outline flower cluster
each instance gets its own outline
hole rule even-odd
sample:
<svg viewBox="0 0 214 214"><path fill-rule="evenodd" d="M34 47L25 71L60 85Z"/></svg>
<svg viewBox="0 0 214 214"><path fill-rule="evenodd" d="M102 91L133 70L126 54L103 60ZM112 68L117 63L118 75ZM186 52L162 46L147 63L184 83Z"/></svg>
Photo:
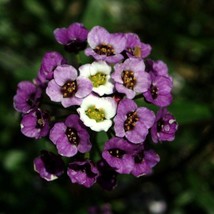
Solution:
<svg viewBox="0 0 214 214"><path fill-rule="evenodd" d="M111 190L117 185L117 174L131 174L137 177L151 174L153 168L160 160L159 155L152 149L152 145L164 141L173 141L178 125L175 118L166 108L172 103L172 96L173 78L169 75L167 66L163 61L150 59L151 45L142 42L136 33L111 33L101 26L96 26L89 30L81 23L74 23L66 28L57 28L54 32L55 39L73 57L81 53L86 55L89 62L73 65L59 53L55 51L46 52L42 59L40 68L34 80L30 81L23 81L18 84L18 88L13 100L15 110L21 113L21 131L26 137L38 139L45 138L53 145L51 151L43 151L34 161L34 168L44 180L51 181L66 173L70 179L72 183L77 183L86 187L90 187L96 182L106 189ZM99 131L108 136L108 140L103 143L98 141L96 136Z"/></svg>

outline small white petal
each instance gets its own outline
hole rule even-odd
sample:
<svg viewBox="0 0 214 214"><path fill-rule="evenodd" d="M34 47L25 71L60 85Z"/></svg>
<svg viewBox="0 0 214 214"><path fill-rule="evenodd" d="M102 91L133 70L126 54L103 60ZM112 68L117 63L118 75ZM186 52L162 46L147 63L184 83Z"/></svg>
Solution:
<svg viewBox="0 0 214 214"><path fill-rule="evenodd" d="M80 68L79 66L80 75L78 76L86 77L88 77L86 78L90 77L91 74L90 71L91 64L85 64L86 65L82 65Z"/></svg>
<svg viewBox="0 0 214 214"><path fill-rule="evenodd" d="M175 119L170 119L169 122L169 124L173 124L175 121Z"/></svg>

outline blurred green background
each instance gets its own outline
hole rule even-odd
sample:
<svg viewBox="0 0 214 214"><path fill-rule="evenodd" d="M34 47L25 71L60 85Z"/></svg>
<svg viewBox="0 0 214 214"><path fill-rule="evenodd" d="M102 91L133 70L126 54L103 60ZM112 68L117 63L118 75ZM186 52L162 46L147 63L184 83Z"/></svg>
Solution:
<svg viewBox="0 0 214 214"><path fill-rule="evenodd" d="M88 212L89 208L94 208L98 213L139 214L148 213L155 214L168 213L172 214L197 213L214 213L214 120L213 116L214 106L214 15L214 1L208 0L164 0L56 0L0 0L0 132L0 213L66 213L83 214ZM50 183L43 180L34 172L32 163L34 158L39 154L40 149L49 146L27 138L20 133L19 116L13 109L12 100L16 90L17 83L22 80L31 80L35 77L40 65L41 60L45 52L57 50L64 54L63 48L55 42L52 32L57 27L66 27L74 21L83 23L88 29L96 25L102 25L112 32L136 32L144 42L151 44L153 48L151 56L154 60L161 59L168 64L170 73L174 78L174 103L168 108L178 120L179 128L174 142L155 145L155 148L162 160L154 169L154 173L149 177L134 178L130 176L119 176L117 188L111 192L104 191L97 185L90 189L86 189L76 185L72 185L66 175L59 179Z"/></svg>

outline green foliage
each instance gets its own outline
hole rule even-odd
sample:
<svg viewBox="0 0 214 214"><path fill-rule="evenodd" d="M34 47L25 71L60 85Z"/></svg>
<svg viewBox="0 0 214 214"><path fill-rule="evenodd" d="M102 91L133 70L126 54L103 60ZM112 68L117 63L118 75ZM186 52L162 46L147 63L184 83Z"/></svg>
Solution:
<svg viewBox="0 0 214 214"><path fill-rule="evenodd" d="M44 1L40 0L18 0L14 1L2 0L0 4L0 68L1 72L0 85L0 167L1 171L0 180L1 191L0 198L0 213L70 213L85 214L90 206L97 206L101 209L105 204L110 204L114 213L155 213L152 209L152 202L164 201L167 210L158 213L186 214L193 213L214 213L214 199L213 184L214 174L213 143L214 135L213 131L214 91L213 76L214 59L213 18L213 1L193 0L188 1L135 0L69 0ZM89 29L95 25L101 25L113 32L117 31L138 33L143 41L153 46L152 58L164 60L169 66L169 71L175 79L174 102L169 109L175 116L179 123L179 129L174 142L154 146L155 150L160 154L161 160L151 176L136 178L129 176L119 176L118 180L119 184L117 189L111 192L106 192L96 185L91 189L87 189L71 184L66 175L51 183L42 180L33 170L33 160L42 148L55 149L46 141L37 142L21 135L19 126L20 116L14 111L12 99L16 91L17 83L22 80L32 80L38 71L43 54L47 51L54 50L63 51L63 48L56 43L52 33L55 28L66 26L76 21L83 22ZM107 138L102 132L98 137L101 147ZM83 54L80 59L85 60Z"/></svg>

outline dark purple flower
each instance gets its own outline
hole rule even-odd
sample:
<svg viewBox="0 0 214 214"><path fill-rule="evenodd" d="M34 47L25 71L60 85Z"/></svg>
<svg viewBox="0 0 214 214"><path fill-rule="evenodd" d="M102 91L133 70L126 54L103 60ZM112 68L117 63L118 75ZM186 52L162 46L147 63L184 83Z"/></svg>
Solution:
<svg viewBox="0 0 214 214"><path fill-rule="evenodd" d="M67 62L61 54L57 52L53 51L51 52L46 52L44 56L43 57L41 64L40 69L38 73L37 79L35 79L35 81L38 85L42 84L41 85L45 83L53 78L53 72L57 66L62 65L67 63Z"/></svg>
<svg viewBox="0 0 214 214"><path fill-rule="evenodd" d="M97 183L104 189L109 191L114 189L116 187L117 183L117 172L111 167L110 167L104 159L101 159L97 164L97 168L99 172L99 175L97 179Z"/></svg>
<svg viewBox="0 0 214 214"><path fill-rule="evenodd" d="M141 42L140 39L137 34L131 33L127 33L125 34L126 42L126 47L125 52L128 57L132 57L143 58L147 57L151 52L152 49L150 45Z"/></svg>
<svg viewBox="0 0 214 214"><path fill-rule="evenodd" d="M126 40L123 34L115 33L117 34L110 34L105 28L98 26L94 26L91 30L88 35L88 43L90 47L85 50L85 54L88 56L91 56L97 60L101 60L105 61L109 63L116 63L123 59L123 57L121 53L125 48L126 42Z"/></svg>
<svg viewBox="0 0 214 214"><path fill-rule="evenodd" d="M59 155L55 155L54 153L46 151L42 151L40 156L34 159L34 170L39 173L42 178L48 181L51 181L56 179L64 173L64 163L60 156Z"/></svg>
<svg viewBox="0 0 214 214"><path fill-rule="evenodd" d="M112 208L110 203L106 203L104 204L92 206L88 208L88 212L86 213L91 214L113 214Z"/></svg>
<svg viewBox="0 0 214 214"><path fill-rule="evenodd" d="M58 28L54 30L54 35L57 42L65 46L65 49L70 52L77 52L86 48L87 44L87 39L88 31L84 26L83 24L79 23L73 23L67 28Z"/></svg>
<svg viewBox="0 0 214 214"><path fill-rule="evenodd" d="M125 98L119 102L117 110L117 114L114 119L114 128L116 136L121 137L125 137L131 142L137 144L144 142L145 139L148 133L149 128L151 128L154 123L155 119L155 115L153 111L150 110L145 107L138 107L136 103L132 100Z"/></svg>
<svg viewBox="0 0 214 214"><path fill-rule="evenodd" d="M139 147L133 156L134 162L134 166L131 172L134 176L139 177L141 176L150 174L152 172L152 168L160 161L160 159L157 153L156 153L152 150L144 150L144 149L141 145L141 148Z"/></svg>
<svg viewBox="0 0 214 214"><path fill-rule="evenodd" d="M147 91L150 86L151 83L150 76L147 72L144 71L145 67L144 62L141 60L135 58L125 59L124 63L119 64L119 63L114 66L114 73L112 74L112 78L115 82L115 86L116 90L120 93L124 93L127 97L127 98L132 99L136 96L134 95Z"/></svg>
<svg viewBox="0 0 214 214"><path fill-rule="evenodd" d="M152 74L151 75L151 84L148 90L149 91L147 91L143 93L145 100L151 103L160 107L164 107L170 105L172 101L172 96L171 92L173 85L172 79L170 77L164 76L156 76Z"/></svg>
<svg viewBox="0 0 214 214"><path fill-rule="evenodd" d="M121 174L129 174L133 168L134 163L133 161L132 154L134 149L136 145L130 143L126 140L122 138L114 137L113 137L105 143L103 151L102 156L109 165L117 172Z"/></svg>
<svg viewBox="0 0 214 214"><path fill-rule="evenodd" d="M73 105L80 105L82 101L82 99L91 93L93 87L91 82L89 79L82 77L78 77L78 75L77 71L73 66L69 65L60 65L62 66L57 66L57 67L54 72L54 79L49 82L47 87L46 90L47 95L49 96L51 100L57 102L61 102L64 107L66 108Z"/></svg>
<svg viewBox="0 0 214 214"><path fill-rule="evenodd" d="M90 160L85 160L87 161L80 161L74 162L69 164L67 172L68 176L69 176L72 183L77 183L84 186L89 188L90 187L95 183L99 173L97 169L94 165Z"/></svg>
<svg viewBox="0 0 214 214"><path fill-rule="evenodd" d="M156 143L160 141L172 141L174 140L176 131L177 131L178 125L174 117L171 113L168 112L166 108L163 108L158 111L156 116L156 120L152 128L151 129L151 134L153 142Z"/></svg>
<svg viewBox="0 0 214 214"><path fill-rule="evenodd" d="M36 85L29 81L23 81L18 84L18 88L17 89L16 94L13 99L13 104L15 109L19 112L26 113L33 109L33 108L37 107L39 103L39 99L41 98L41 89L36 86Z"/></svg>
<svg viewBox="0 0 214 214"><path fill-rule="evenodd" d="M50 133L49 137L52 142L56 145L58 152L61 156L71 157L77 154L77 152L84 153L89 152L91 148L90 137L84 125L81 120L80 120L78 115L72 114L66 118L65 123L61 122L55 123L54 127L50 130Z"/></svg>
<svg viewBox="0 0 214 214"><path fill-rule="evenodd" d="M48 114L43 112L39 109L35 109L37 110L30 111L29 113L23 115L23 117L21 121L21 132L26 136L32 138L38 139L40 138L48 135L50 127L49 126L49 116L47 115Z"/></svg>

